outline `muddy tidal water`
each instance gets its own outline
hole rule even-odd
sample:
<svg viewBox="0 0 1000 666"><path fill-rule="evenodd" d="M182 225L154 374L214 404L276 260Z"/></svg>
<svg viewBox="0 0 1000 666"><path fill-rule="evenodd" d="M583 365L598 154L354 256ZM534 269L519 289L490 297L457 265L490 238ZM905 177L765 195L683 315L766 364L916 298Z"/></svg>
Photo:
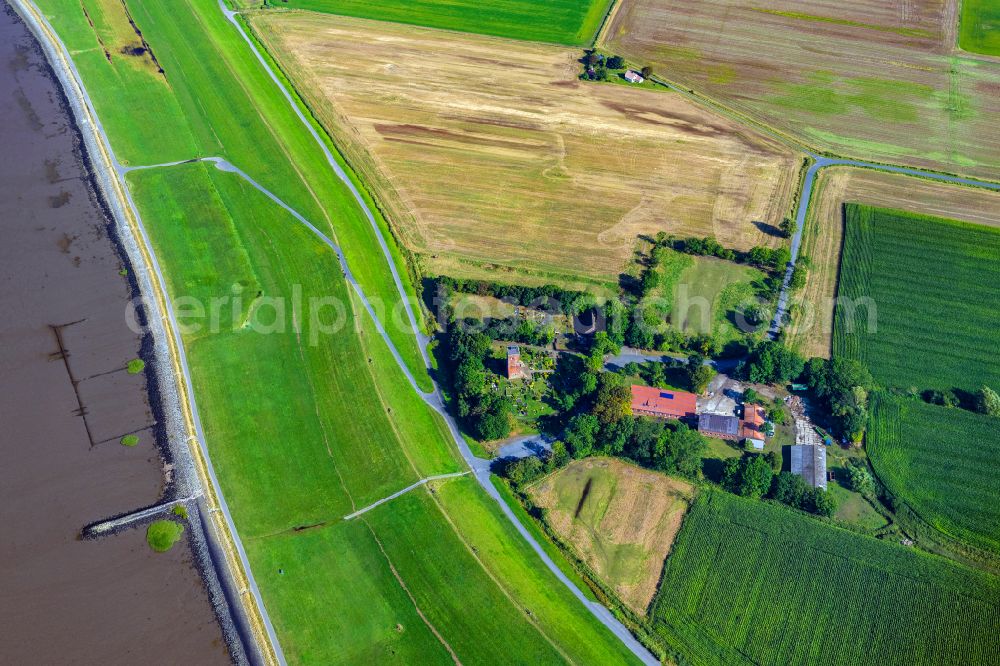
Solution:
<svg viewBox="0 0 1000 666"><path fill-rule="evenodd" d="M146 544L144 526L96 540L79 539L83 525L157 503L166 491L167 470L155 444L155 411L150 406L146 373L128 374L125 363L141 354L142 339L127 327L125 312L131 296L126 267L87 172L78 137L62 95L41 52L21 20L0 0L0 234L0 512L3 530L0 539L0 664L226 664L231 658L187 540L179 542L168 553L156 554ZM139 444L131 448L119 444L123 434L138 434Z"/></svg>

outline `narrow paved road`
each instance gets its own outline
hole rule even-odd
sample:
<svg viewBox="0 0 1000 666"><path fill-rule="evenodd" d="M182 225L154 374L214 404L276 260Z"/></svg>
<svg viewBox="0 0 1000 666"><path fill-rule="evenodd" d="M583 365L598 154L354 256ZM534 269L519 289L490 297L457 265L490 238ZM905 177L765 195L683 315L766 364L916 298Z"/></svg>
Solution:
<svg viewBox="0 0 1000 666"><path fill-rule="evenodd" d="M81 75L66 46L48 20L32 0L13 0L19 13L43 46L51 66L55 69L72 108L78 126L90 151L95 176L108 201L112 214L124 233L131 233L126 211L133 216L139 235L134 242L148 249L149 262L143 256L132 258L136 265L141 265L163 285L167 284L124 176L129 169L118 160ZM222 515L228 535L217 535L205 522L203 532L211 552L222 554L230 550L227 544L220 543L226 536L230 538L249 588L237 590L239 595L249 592L257 609L269 643L279 664L284 665L286 661L249 564L247 556L222 492L210 458L194 395L191 391L192 382L172 303L165 291L162 306L155 296L144 289L143 295L155 303L152 311L166 310L159 313L170 325L178 362L187 391L196 439L207 470L208 479ZM219 579L227 579L237 586L240 576L220 559L216 565ZM214 510L203 495L197 499L199 516L205 516ZM241 637L247 644L249 654L258 640L256 634ZM186 444L177 448L180 455L187 451ZM241 621L234 618L237 630L242 632ZM233 611L250 615L247 610ZM200 481L193 478L192 483L200 485ZM259 650L266 655L266 645ZM257 656L247 654L256 662Z"/></svg>
<svg viewBox="0 0 1000 666"><path fill-rule="evenodd" d="M483 489L498 503L502 511L554 575L607 627L626 644L633 653L646 664L658 664L656 658L603 606L589 602L576 585L566 577L505 503L489 478L490 461L477 458L471 451L458 429L457 424L445 407L439 387L435 384L433 392L422 391L371 307L361 288L351 274L343 254L331 240L319 234L337 253L343 270L370 315L383 339L414 389L428 405L440 414L447 424L458 449ZM427 370L431 368L427 346L430 340L420 329L409 298L397 270L384 236L371 210L353 183L338 163L316 131L295 102L293 97L246 33L236 17L238 12L227 9L223 0L219 0L219 8L234 26L269 76L282 93L291 108L323 152L332 170L347 186L367 217L376 236L388 267L392 273L397 291L405 307L412 331L419 343L420 350ZM315 226L307 225L316 232ZM301 222L305 219L295 215Z"/></svg>
<svg viewBox="0 0 1000 666"><path fill-rule="evenodd" d="M823 157L812 152L806 151L809 157L813 161L806 174L795 219L796 227L791 246L791 259L787 266L774 318L768 332L770 338L775 340L782 327L787 309L792 275L799 256L804 226L811 200L812 192L818 170L833 166L850 166L926 178L939 181L1000 191L1000 183L995 183L965 178L916 169L849 159Z"/></svg>

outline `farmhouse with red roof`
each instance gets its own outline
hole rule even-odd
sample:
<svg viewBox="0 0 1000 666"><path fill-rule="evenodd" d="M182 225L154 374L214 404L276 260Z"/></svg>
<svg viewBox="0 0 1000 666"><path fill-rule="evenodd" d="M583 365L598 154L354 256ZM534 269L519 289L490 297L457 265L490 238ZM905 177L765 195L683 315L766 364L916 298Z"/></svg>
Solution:
<svg viewBox="0 0 1000 666"><path fill-rule="evenodd" d="M647 386L631 385L632 397L631 408L634 415L671 419L694 418L697 414L697 396L691 393L667 390Z"/></svg>

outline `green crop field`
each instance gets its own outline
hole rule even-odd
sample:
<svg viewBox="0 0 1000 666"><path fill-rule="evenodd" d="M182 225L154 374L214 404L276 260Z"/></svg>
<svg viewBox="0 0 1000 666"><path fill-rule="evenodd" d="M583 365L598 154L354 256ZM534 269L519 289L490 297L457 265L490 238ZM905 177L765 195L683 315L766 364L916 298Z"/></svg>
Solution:
<svg viewBox="0 0 1000 666"><path fill-rule="evenodd" d="M850 204L845 207L846 224L834 335L834 354L859 359L868 365L875 379L885 387L977 390L983 383L1000 388L1000 366L995 359L1000 340L1000 229L903 212Z"/></svg>
<svg viewBox="0 0 1000 666"><path fill-rule="evenodd" d="M967 51L991 55L1000 56L1000 3L995 0L961 0L961 10L958 41L961 48Z"/></svg>
<svg viewBox="0 0 1000 666"><path fill-rule="evenodd" d="M719 492L703 493L692 507L667 563L653 611L653 629L691 664L874 664L995 664L1000 645L996 628L1000 622L1000 579L911 548L883 542L830 526L781 506L743 499Z"/></svg>
<svg viewBox="0 0 1000 666"><path fill-rule="evenodd" d="M417 397L357 297L347 287L332 249L242 178L202 162L129 172L127 180L164 274L181 328L195 396L215 469L285 653L291 663L424 662L482 662L499 656L513 661L630 663L634 658L545 567L471 478L462 478L435 497L425 487L347 523L342 517L426 476L464 469L444 421ZM136 166L209 155L225 156L331 234L341 245L368 296L391 307L398 298L369 223L229 24L214 1L127 4L157 60L122 55L122 48L136 45L120 0L44 1L43 9L68 45L119 156ZM421 363L411 332L392 329L387 311L386 326L413 368ZM499 637L517 634L516 645Z"/></svg>
<svg viewBox="0 0 1000 666"><path fill-rule="evenodd" d="M1000 475L1000 419L959 409L951 409L914 400L902 400L880 395L875 402L867 442L869 455L882 481L896 497L902 500L923 520L946 535L994 553L1000 553L1000 506L996 498L996 480Z"/></svg>
<svg viewBox="0 0 1000 666"><path fill-rule="evenodd" d="M287 6L356 17L375 19L480 34L577 46L587 45L592 42L610 5L610 0L289 0Z"/></svg>

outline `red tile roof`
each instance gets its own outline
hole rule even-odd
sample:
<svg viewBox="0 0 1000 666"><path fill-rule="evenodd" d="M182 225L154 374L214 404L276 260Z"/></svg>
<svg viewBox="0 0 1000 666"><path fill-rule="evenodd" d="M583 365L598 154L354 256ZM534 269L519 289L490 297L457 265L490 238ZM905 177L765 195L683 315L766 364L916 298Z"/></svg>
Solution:
<svg viewBox="0 0 1000 666"><path fill-rule="evenodd" d="M697 412L697 396L691 393L666 390L647 386L631 385L632 398L631 405L633 413L637 414L676 419L695 416Z"/></svg>
<svg viewBox="0 0 1000 666"><path fill-rule="evenodd" d="M757 439L764 439L765 435L763 430L763 426L765 421L765 411L762 406L754 404L746 404L744 407L744 413L742 433L744 438Z"/></svg>

